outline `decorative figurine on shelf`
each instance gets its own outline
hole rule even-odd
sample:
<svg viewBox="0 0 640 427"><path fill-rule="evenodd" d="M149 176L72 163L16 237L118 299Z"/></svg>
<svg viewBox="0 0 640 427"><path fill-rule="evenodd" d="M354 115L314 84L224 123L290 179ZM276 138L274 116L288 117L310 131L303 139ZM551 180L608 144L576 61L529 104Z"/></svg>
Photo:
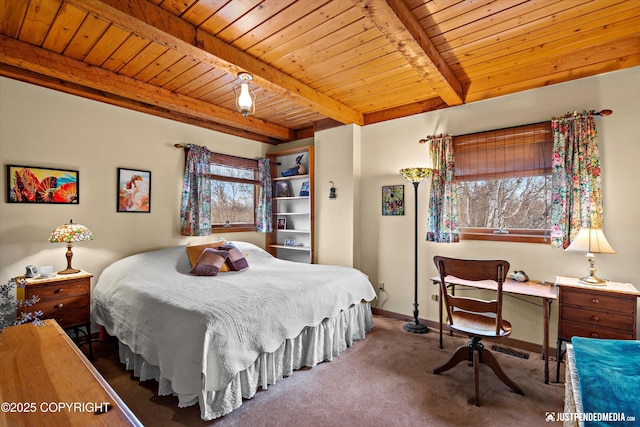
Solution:
<svg viewBox="0 0 640 427"><path fill-rule="evenodd" d="M288 177L298 175L302 175L306 174L306 168L301 162L302 159L304 155L303 153L296 158L296 166L292 168L288 169L282 171L281 174L283 177Z"/></svg>

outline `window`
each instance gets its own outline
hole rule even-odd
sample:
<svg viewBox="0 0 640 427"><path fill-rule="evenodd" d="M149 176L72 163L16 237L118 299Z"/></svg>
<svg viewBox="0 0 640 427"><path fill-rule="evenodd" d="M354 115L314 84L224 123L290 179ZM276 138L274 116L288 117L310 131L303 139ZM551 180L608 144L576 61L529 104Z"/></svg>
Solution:
<svg viewBox="0 0 640 427"><path fill-rule="evenodd" d="M234 231L256 231L256 221L255 214L257 205L258 185L257 161L238 157L212 153L210 157L211 197L211 218L212 230L229 232Z"/></svg>
<svg viewBox="0 0 640 427"><path fill-rule="evenodd" d="M460 239L516 241L525 242L545 242L548 235L548 217L550 206L551 163L553 144L550 122L541 123L453 137L458 204Z"/></svg>

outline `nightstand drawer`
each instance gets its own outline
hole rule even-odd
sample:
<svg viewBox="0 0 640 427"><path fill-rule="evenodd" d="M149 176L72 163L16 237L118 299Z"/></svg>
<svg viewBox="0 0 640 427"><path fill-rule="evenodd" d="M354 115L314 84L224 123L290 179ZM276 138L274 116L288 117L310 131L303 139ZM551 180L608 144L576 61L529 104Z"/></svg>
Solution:
<svg viewBox="0 0 640 427"><path fill-rule="evenodd" d="M63 298L52 300L41 301L29 308L33 311L39 310L43 312L43 317L46 318L52 317L55 313L76 308L86 308L88 311L89 301L89 297L87 294L69 298Z"/></svg>
<svg viewBox="0 0 640 427"><path fill-rule="evenodd" d="M559 337L568 341L574 336L607 339L634 339L634 336L631 330L620 330L600 327L592 325L578 324L567 322L562 322L559 326Z"/></svg>
<svg viewBox="0 0 640 427"><path fill-rule="evenodd" d="M562 301L564 305L575 305L596 310L603 310L621 313L628 313L633 314L636 310L636 297L616 295L608 295L604 292L593 292L568 288L562 289Z"/></svg>
<svg viewBox="0 0 640 427"><path fill-rule="evenodd" d="M85 325L88 323L89 313L89 307L74 309L57 312L53 313L46 318L54 319L58 322L63 329L72 327Z"/></svg>
<svg viewBox="0 0 640 427"><path fill-rule="evenodd" d="M42 301L81 295L88 295L89 291L89 280L85 279L79 279L79 280L52 282L43 284L39 284L29 285L27 298L36 295Z"/></svg>
<svg viewBox="0 0 640 427"><path fill-rule="evenodd" d="M581 308L563 305L560 314L562 320L578 323L582 323L586 325L592 325L598 327L602 327L626 330L633 330L634 328L635 318L633 314L626 314L608 311L609 312L603 312Z"/></svg>

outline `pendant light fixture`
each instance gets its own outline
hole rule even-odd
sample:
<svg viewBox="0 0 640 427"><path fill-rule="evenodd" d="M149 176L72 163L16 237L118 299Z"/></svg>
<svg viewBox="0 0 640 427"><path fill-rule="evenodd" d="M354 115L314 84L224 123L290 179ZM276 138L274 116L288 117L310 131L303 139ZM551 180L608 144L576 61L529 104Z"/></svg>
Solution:
<svg viewBox="0 0 640 427"><path fill-rule="evenodd" d="M239 112L244 116L249 116L255 112L255 102L256 96L252 89L250 88L249 83L253 78L251 74L242 71L238 76L241 81L240 85L233 88L236 96L236 106Z"/></svg>

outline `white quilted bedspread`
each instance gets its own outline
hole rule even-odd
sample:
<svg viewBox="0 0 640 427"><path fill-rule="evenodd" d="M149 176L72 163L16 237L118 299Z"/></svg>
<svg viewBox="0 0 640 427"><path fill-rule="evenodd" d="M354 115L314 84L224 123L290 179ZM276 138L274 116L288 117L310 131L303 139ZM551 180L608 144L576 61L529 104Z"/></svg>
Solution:
<svg viewBox="0 0 640 427"><path fill-rule="evenodd" d="M341 311L362 300L371 301L376 295L366 275L355 269L346 267L297 263L277 259L256 246L245 242L234 242L247 256L249 268L243 271L221 273L213 278L189 275L190 266L184 245L138 254L117 261L103 271L92 293L92 314L95 321L151 364L159 366L163 376L171 381L176 393L197 393L202 390L215 391L223 389L235 375L253 363L261 352L274 352L286 339L296 337L306 326L316 326L325 319L337 316Z"/></svg>

